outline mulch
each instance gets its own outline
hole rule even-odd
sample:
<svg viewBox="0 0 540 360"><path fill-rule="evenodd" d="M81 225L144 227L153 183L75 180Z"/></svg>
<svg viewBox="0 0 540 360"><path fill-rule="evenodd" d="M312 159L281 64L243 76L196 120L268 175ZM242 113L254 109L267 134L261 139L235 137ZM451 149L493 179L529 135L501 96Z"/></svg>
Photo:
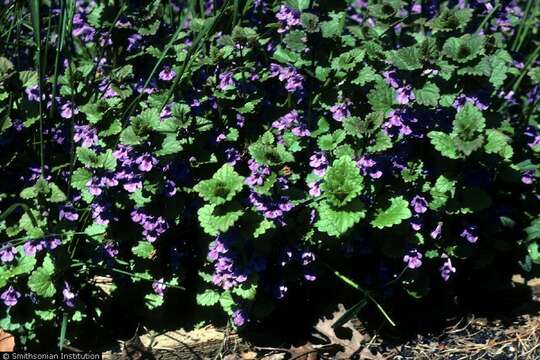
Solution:
<svg viewBox="0 0 540 360"><path fill-rule="evenodd" d="M473 314L458 318L448 319L446 327L438 331L420 335L408 339L390 338L372 331L367 331L356 318L342 325L348 330L348 337L340 338L332 327L332 322L346 310L342 306L329 318L322 318L313 329L313 336L306 340L305 344L287 344L282 347L266 347L251 343L240 336L230 328L217 328L209 326L189 331L180 330L157 333L150 331L123 342L119 341L115 347L104 353L104 360L137 360L147 359L170 360L196 359L225 360L302 360L357 359L379 360L388 359L440 360L483 359L506 360L512 359L535 360L540 358L540 281L536 280L528 283L532 290L533 296L530 302L508 312L513 315L496 318L477 317Z"/></svg>

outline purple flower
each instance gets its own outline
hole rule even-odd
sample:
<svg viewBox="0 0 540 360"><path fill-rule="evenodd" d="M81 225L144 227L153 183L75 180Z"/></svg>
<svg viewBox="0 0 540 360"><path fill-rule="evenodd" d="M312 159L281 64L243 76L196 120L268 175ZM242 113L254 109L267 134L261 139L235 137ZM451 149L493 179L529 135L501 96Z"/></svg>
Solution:
<svg viewBox="0 0 540 360"><path fill-rule="evenodd" d="M420 215L416 214L411 218L410 223L411 226L414 231L418 231L421 230L422 226L423 226L422 221L420 217Z"/></svg>
<svg viewBox="0 0 540 360"><path fill-rule="evenodd" d="M251 170L251 175L245 179L245 183L250 186L261 186L268 175L270 175L270 169L266 166L258 164L255 160L251 159L248 162L249 169Z"/></svg>
<svg viewBox="0 0 540 360"><path fill-rule="evenodd" d="M11 246L3 249L0 252L0 260L4 263L9 263L13 261L17 252L17 250L15 247Z"/></svg>
<svg viewBox="0 0 540 360"><path fill-rule="evenodd" d="M308 183L309 190L309 194L314 197L317 197L321 195L320 182L316 182L312 183Z"/></svg>
<svg viewBox="0 0 540 360"><path fill-rule="evenodd" d="M163 81L170 81L176 76L176 72L170 67L169 66L165 66L163 70L159 73L159 79Z"/></svg>
<svg viewBox="0 0 540 360"><path fill-rule="evenodd" d="M366 157L367 156L362 156L356 163L359 168L363 176L369 175L371 178L376 179L380 178L383 174L383 172L378 168L377 163L374 159Z"/></svg>
<svg viewBox="0 0 540 360"><path fill-rule="evenodd" d="M315 174L321 177L324 176L329 163L326 157L324 152L316 151L310 156L309 161L310 159L309 165L315 170L313 170Z"/></svg>
<svg viewBox="0 0 540 360"><path fill-rule="evenodd" d="M23 246L24 251L27 256L35 256L37 252L43 250L43 244L40 243L42 242L31 241L27 241Z"/></svg>
<svg viewBox="0 0 540 360"><path fill-rule="evenodd" d="M441 256L446 259L446 260L440 268L441 277L445 280L443 281L448 281L451 275L451 274L456 272L456 268L452 266L451 260L445 255Z"/></svg>
<svg viewBox="0 0 540 360"><path fill-rule="evenodd" d="M409 102L415 99L415 96L410 85L407 85L407 86L399 88L396 91L396 100L397 100L399 104L405 105L409 104Z"/></svg>
<svg viewBox="0 0 540 360"><path fill-rule="evenodd" d="M465 239L470 243L476 243L478 239L478 236L476 235L477 227L474 225L469 225L461 232L460 236Z"/></svg>
<svg viewBox="0 0 540 360"><path fill-rule="evenodd" d="M153 157L150 153L146 153L137 158L134 163L138 164L139 171L140 170L144 172L150 172L153 167L153 166L157 164L157 159Z"/></svg>
<svg viewBox="0 0 540 360"><path fill-rule="evenodd" d="M277 64L271 64L271 76L273 77L277 76L280 81L286 81L285 89L290 92L294 92L298 90L303 90L303 78L294 67L290 66L285 67Z"/></svg>
<svg viewBox="0 0 540 360"><path fill-rule="evenodd" d="M74 299L76 295L72 292L68 283L66 282L64 282L64 287L62 292L63 296L63 300L66 306L71 307L71 308L75 306L73 302Z"/></svg>
<svg viewBox="0 0 540 360"><path fill-rule="evenodd" d="M157 280L152 283L152 287L154 291L157 295L163 296L166 289L166 285L164 282L164 278L160 278L162 279Z"/></svg>
<svg viewBox="0 0 540 360"><path fill-rule="evenodd" d="M104 249L105 253L110 257L113 258L117 256L119 252L116 248L114 243L110 242L109 241L106 245L105 243Z"/></svg>
<svg viewBox="0 0 540 360"><path fill-rule="evenodd" d="M219 85L219 89L223 91L227 90L234 87L236 85L235 84L232 72L226 71L228 72L221 73L219 76L219 81L220 79Z"/></svg>
<svg viewBox="0 0 540 360"><path fill-rule="evenodd" d="M408 268L413 269L419 268L422 264L422 255L418 250L414 249L409 251L407 255L404 256L403 261L408 264L407 265Z"/></svg>
<svg viewBox="0 0 540 360"><path fill-rule="evenodd" d="M436 240L440 238L441 237L443 222L438 222L438 223L435 229L430 233L431 238Z"/></svg>
<svg viewBox="0 0 540 360"><path fill-rule="evenodd" d="M140 34L136 33L131 35L130 35L127 40L128 40L128 44L127 49L128 52L131 52L139 48L140 47L140 43L142 39L142 37Z"/></svg>
<svg viewBox="0 0 540 360"><path fill-rule="evenodd" d="M45 242L45 247L50 250L54 250L55 249L59 246L61 245L61 240L57 238L54 238L47 242Z"/></svg>
<svg viewBox="0 0 540 360"><path fill-rule="evenodd" d="M234 311L232 315L233 322L235 326L239 327L243 326L246 322L247 320L247 316L243 310L239 309L238 309Z"/></svg>
<svg viewBox="0 0 540 360"><path fill-rule="evenodd" d="M60 220L65 219L69 221L75 221L79 219L79 216L72 205L65 205L60 208L59 214L59 218Z"/></svg>
<svg viewBox="0 0 540 360"><path fill-rule="evenodd" d="M291 127L295 124L298 123L299 116L298 111L294 110L290 112L281 117L277 120L272 123L272 127L273 127L278 130L282 130L287 129Z"/></svg>
<svg viewBox="0 0 540 360"><path fill-rule="evenodd" d="M71 102L68 101L61 106L61 117L68 119L72 118L73 116L79 113L79 112L78 108L74 106Z"/></svg>
<svg viewBox="0 0 540 360"><path fill-rule="evenodd" d="M535 170L527 170L522 173L521 181L525 184L530 185L534 183L535 181Z"/></svg>
<svg viewBox="0 0 540 360"><path fill-rule="evenodd" d="M300 24L300 14L286 5L281 5L279 10L276 14L276 18L280 21L281 25L282 26L278 29L278 33L283 33L289 31L291 27L296 26Z"/></svg>
<svg viewBox="0 0 540 360"><path fill-rule="evenodd" d="M18 300L21 296L20 292L17 291L10 285L8 289L1 294L0 297L3 301L6 306L11 307L17 304Z"/></svg>
<svg viewBox="0 0 540 360"><path fill-rule="evenodd" d="M227 163L228 163L233 166L241 159L241 155L239 151L237 149L233 148L229 148L224 151L227 159Z"/></svg>
<svg viewBox="0 0 540 360"><path fill-rule="evenodd" d="M38 85L34 85L25 89L25 92L29 101L39 101L39 87Z"/></svg>
<svg viewBox="0 0 540 360"><path fill-rule="evenodd" d="M389 119L383 123L382 128L385 129L389 136L390 135L395 134L395 131L390 134L391 130L395 129L399 130L396 132L402 135L408 135L412 134L412 130L409 126L406 121L406 117L403 111L396 109L398 110L393 110L389 112Z"/></svg>
<svg viewBox="0 0 540 360"><path fill-rule="evenodd" d="M102 194L101 183L100 179L94 176L86 183L86 185L90 194L94 196L98 196Z"/></svg>
<svg viewBox="0 0 540 360"><path fill-rule="evenodd" d="M78 37L85 43L92 42L95 36L95 29L87 24L83 24L82 26L74 26L72 33L73 36ZM78 15L80 14L76 14L76 16Z"/></svg>
<svg viewBox="0 0 540 360"><path fill-rule="evenodd" d="M427 202L425 198L417 195L411 201L411 206L413 206L414 211L419 214L424 213L427 211Z"/></svg>
<svg viewBox="0 0 540 360"><path fill-rule="evenodd" d="M350 117L351 115L350 111L348 110L348 106L347 102L345 103L340 103L333 105L330 109L332 116L333 119L340 122L345 118Z"/></svg>
<svg viewBox="0 0 540 360"><path fill-rule="evenodd" d="M170 117L172 114L172 106L171 104L167 104L162 110L160 113L160 119L164 119Z"/></svg>

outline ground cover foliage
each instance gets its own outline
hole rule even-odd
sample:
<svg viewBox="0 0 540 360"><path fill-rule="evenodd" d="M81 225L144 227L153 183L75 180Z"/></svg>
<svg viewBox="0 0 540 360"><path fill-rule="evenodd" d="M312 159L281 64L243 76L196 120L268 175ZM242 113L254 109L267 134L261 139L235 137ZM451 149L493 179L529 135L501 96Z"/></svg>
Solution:
<svg viewBox="0 0 540 360"><path fill-rule="evenodd" d="M281 305L323 281L356 288L358 302L348 318L365 307L392 326L394 322L384 305L397 297L421 298L434 293L449 296L464 283L485 286L505 282L516 270L531 276L540 260L540 204L538 192L540 137L539 119L540 79L538 28L540 5L538 1L422 1L210 0L168 1L4 0L0 8L0 260L0 328L16 335L22 348L40 342L37 331L56 328L60 346L81 336L82 323L100 324L110 301L129 297L130 305L148 313L166 304L170 295L194 299L203 307L211 307L240 330L271 316ZM97 276L112 281L107 291L95 285Z"/></svg>

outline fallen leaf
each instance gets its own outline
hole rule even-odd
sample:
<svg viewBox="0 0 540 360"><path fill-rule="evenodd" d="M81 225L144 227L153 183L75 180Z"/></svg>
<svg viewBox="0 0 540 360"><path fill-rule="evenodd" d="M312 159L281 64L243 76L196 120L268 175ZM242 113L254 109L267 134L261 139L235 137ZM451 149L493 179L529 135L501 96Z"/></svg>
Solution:
<svg viewBox="0 0 540 360"><path fill-rule="evenodd" d="M0 352L13 352L14 350L15 344L15 340L13 335L1 329L0 330Z"/></svg>
<svg viewBox="0 0 540 360"><path fill-rule="evenodd" d="M251 351L246 351L241 354L241 359L244 360L255 360L257 358L257 354L255 352Z"/></svg>
<svg viewBox="0 0 540 360"><path fill-rule="evenodd" d="M291 346L289 350L290 356L291 359L304 360L317 360L318 358L318 354L317 350L313 347L311 343L310 344L309 342L299 347L297 347Z"/></svg>
<svg viewBox="0 0 540 360"><path fill-rule="evenodd" d="M346 310L342 304L338 304L338 311L334 312L331 318L320 319L315 326L315 328L318 332L326 337L330 343L340 346L343 350L336 354L336 359L350 359L355 354L361 351L361 347L369 340L369 336L361 334L352 324L350 320L339 327L333 327L336 321L342 317ZM346 337L338 335L342 332L350 334Z"/></svg>

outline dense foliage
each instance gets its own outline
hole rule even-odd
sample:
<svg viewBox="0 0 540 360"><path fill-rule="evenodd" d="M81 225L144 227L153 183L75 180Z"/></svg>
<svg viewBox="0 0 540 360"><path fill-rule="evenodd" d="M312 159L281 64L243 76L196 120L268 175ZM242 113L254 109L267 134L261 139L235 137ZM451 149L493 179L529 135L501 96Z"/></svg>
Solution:
<svg viewBox="0 0 540 360"><path fill-rule="evenodd" d="M66 327L88 319L98 322L110 298L122 297L129 288L137 287L149 310L161 306L170 292L177 291L205 306L221 307L238 328L267 316L293 289L313 286L323 272L339 275L334 278L359 288L371 300L383 303L399 291L420 298L437 289L474 278L474 274L510 273L519 267L529 273L540 260L540 206L538 190L540 138L539 2L533 1L378 1L248 0L168 1L4 0L0 12L0 224L1 241L0 290L0 327L16 334L25 342L34 341L34 328L60 325L63 343ZM96 283L96 276L111 276L113 285L106 295ZM200 279L199 292L182 290L187 277Z"/></svg>

